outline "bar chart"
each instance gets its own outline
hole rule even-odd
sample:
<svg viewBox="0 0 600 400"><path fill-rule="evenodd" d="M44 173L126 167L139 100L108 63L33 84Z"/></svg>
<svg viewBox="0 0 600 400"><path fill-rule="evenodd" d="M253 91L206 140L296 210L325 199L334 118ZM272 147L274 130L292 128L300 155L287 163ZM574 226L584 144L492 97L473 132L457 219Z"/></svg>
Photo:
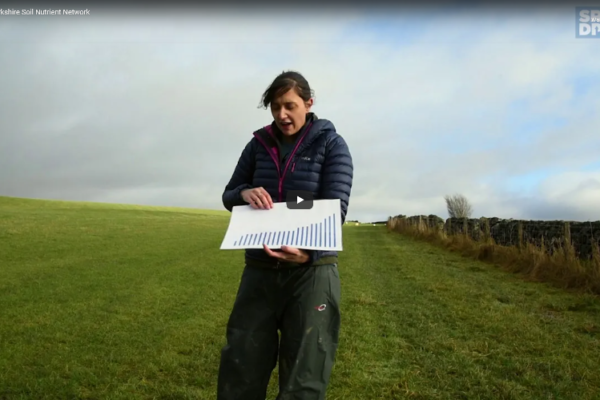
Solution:
<svg viewBox="0 0 600 400"><path fill-rule="evenodd" d="M270 247L273 246L279 247L284 245L296 247L337 247L337 241L336 230L332 228L336 222L336 214L331 214L320 222L296 228L296 230L278 231L268 231L242 235L234 243L234 247L245 248L246 245L260 245L265 244Z"/></svg>
<svg viewBox="0 0 600 400"><path fill-rule="evenodd" d="M244 206L234 207L228 230L220 249L238 249L263 248L264 243L270 248L276 249L285 245L303 249L326 250L342 251L342 227L339 200L314 200L312 209L306 210L296 210L288 209L284 203L275 203L272 210L257 210Z"/></svg>

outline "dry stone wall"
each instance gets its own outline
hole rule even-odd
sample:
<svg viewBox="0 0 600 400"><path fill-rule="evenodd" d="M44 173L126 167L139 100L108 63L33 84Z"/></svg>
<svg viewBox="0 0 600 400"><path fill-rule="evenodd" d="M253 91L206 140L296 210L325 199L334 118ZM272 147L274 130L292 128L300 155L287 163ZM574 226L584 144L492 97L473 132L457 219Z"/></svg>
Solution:
<svg viewBox="0 0 600 400"><path fill-rule="evenodd" d="M577 222L571 221L539 221L490 218L470 219L450 218L446 220L434 215L424 216L426 215L407 217L403 215L397 215L389 220L403 221L414 226L420 226L439 230L449 235L466 234L475 241L483 241L488 234L497 244L507 246L517 246L521 243L530 243L540 246L543 242L549 252L553 252L556 248L565 244L569 238L578 256L583 259L590 259L592 255L592 243L600 244L600 221Z"/></svg>

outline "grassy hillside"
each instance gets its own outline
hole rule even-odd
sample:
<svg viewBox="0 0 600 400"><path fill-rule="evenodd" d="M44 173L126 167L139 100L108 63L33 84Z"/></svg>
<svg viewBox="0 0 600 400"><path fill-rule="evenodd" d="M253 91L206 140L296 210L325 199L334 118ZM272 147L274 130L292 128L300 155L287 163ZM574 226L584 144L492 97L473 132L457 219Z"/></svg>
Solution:
<svg viewBox="0 0 600 400"><path fill-rule="evenodd" d="M56 399L73 398L148 399L153 398L214 399L220 348L224 343L225 326L236 292L243 265L243 252L218 250L228 222L228 213L186 209L0 198L0 399ZM387 233L385 226L344 226L344 248L339 265L342 282L342 327L340 348L327 400L356 399L598 399L600 390L600 302L596 297L572 294L540 284L528 283L494 268L395 233ZM272 379L270 399L276 396L276 379Z"/></svg>

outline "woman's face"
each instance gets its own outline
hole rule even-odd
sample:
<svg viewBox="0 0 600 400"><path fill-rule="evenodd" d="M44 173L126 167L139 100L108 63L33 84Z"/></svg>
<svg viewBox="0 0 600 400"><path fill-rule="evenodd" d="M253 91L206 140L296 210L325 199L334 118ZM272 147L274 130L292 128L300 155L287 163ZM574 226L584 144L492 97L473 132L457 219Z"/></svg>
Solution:
<svg viewBox="0 0 600 400"><path fill-rule="evenodd" d="M313 102L312 97L307 103L298 95L294 89L291 89L271 102L271 111L276 124L283 134L287 136L292 136L298 132L306 122L306 116L312 106Z"/></svg>

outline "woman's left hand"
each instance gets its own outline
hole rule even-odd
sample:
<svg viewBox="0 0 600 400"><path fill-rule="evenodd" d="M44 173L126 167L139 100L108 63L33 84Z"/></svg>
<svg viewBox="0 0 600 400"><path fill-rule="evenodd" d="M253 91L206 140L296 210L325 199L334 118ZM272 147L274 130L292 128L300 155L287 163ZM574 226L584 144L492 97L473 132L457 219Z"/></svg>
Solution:
<svg viewBox="0 0 600 400"><path fill-rule="evenodd" d="M268 248L266 244L263 244L264 250L272 257L277 258L285 262L304 263L308 262L310 258L309 254L304 250L289 246L282 246L280 251L274 251Z"/></svg>

